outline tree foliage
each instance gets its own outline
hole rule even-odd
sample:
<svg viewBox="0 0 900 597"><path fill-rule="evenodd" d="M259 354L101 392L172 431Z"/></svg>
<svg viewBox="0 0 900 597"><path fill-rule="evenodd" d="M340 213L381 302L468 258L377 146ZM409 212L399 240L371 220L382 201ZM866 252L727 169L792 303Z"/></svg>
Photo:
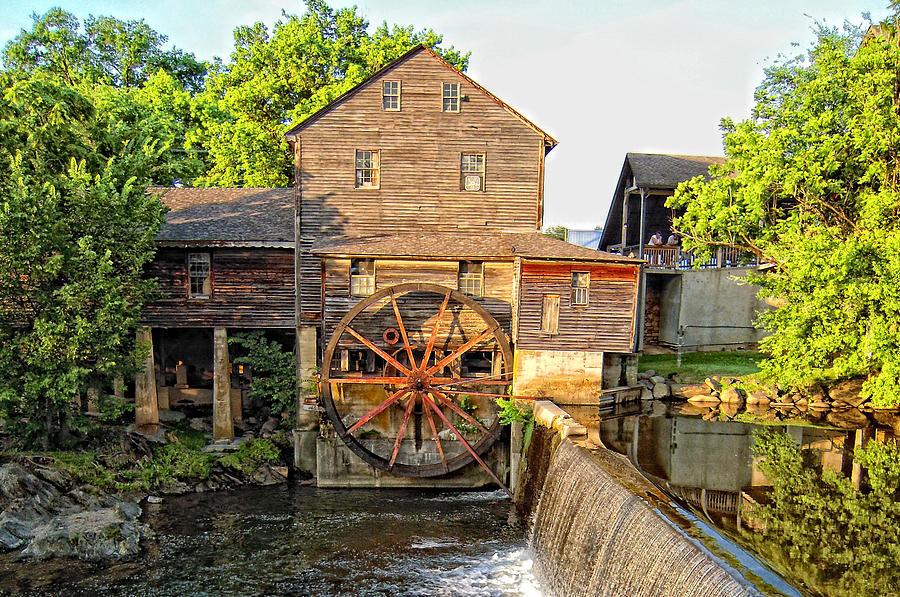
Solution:
<svg viewBox="0 0 900 597"><path fill-rule="evenodd" d="M860 46L858 35L821 29L817 43L807 55L783 61L767 69L765 81L757 90L752 118L737 124L726 118L722 123L727 164L711 168L712 179L697 178L681 185L667 205L687 210L675 223L687 248L708 256L717 246L735 247L755 253L775 266L769 273L752 279L762 287L761 295L777 297L780 307L762 314L760 323L773 332L761 345L771 357L762 363L763 372L784 385L795 386L840 378L868 376L863 390L879 405L900 403L900 299L900 194L900 56L893 27L886 24L887 34L870 37Z"/></svg>
<svg viewBox="0 0 900 597"><path fill-rule="evenodd" d="M567 238L567 227L560 225L554 225L546 228L543 233L544 234L552 238L565 241Z"/></svg>
<svg viewBox="0 0 900 597"><path fill-rule="evenodd" d="M833 471L823 470L819 453L800 449L787 434L769 428L756 436L754 453L761 458L760 469L772 483L769 504L754 509L751 515L765 526L761 534L748 536L752 543L772 563L789 577L801 581L813 594L849 596L884 595L897 594L900 589L900 576L896 564L900 557L900 448L895 441L885 444L870 442L865 449L854 455L855 460L868 469L869 489L856 491L847 478Z"/></svg>
<svg viewBox="0 0 900 597"><path fill-rule="evenodd" d="M142 20L123 21L113 17L88 15L83 28L76 16L60 8L53 8L43 15L32 14L32 30L23 30L4 47L3 56L5 69L26 74L41 72L61 78L67 85L107 83L117 87L137 87L147 82L158 69L167 72L189 90L196 91L201 88L208 65L195 59L193 54L175 48L163 49L168 37L155 31Z"/></svg>
<svg viewBox="0 0 900 597"><path fill-rule="evenodd" d="M144 137L139 125L129 132L109 129L86 96L58 81L38 74L25 80L4 76L0 106L0 415L7 428L28 443L42 442L46 448L56 432L77 420L76 396L85 396L88 387L110 388L114 377L130 371L135 361L134 332L142 303L154 287L142 277L143 266L151 258L162 215L159 202L145 193L147 166L159 160L155 140Z"/></svg>
<svg viewBox="0 0 900 597"><path fill-rule="evenodd" d="M414 31L412 27L388 26L386 22L369 35L367 21L357 13L355 7L333 10L322 0L306 1L307 12L301 16L284 14L271 31L261 22L235 29L235 45L230 64L211 73L205 91L198 98L198 111L203 114L203 125L193 138L209 150L210 171L197 183L210 186L287 186L292 180L293 161L283 136L292 127L415 45L421 43L433 48L458 68L466 68L468 54L437 48L443 38L431 30Z"/></svg>
<svg viewBox="0 0 900 597"><path fill-rule="evenodd" d="M296 388L295 359L292 351L286 350L276 341L267 339L262 330L235 334L229 338L229 343L242 349L243 354L232 359L235 364L249 365L252 373L249 397L259 400L270 408L273 413L293 413L297 395Z"/></svg>

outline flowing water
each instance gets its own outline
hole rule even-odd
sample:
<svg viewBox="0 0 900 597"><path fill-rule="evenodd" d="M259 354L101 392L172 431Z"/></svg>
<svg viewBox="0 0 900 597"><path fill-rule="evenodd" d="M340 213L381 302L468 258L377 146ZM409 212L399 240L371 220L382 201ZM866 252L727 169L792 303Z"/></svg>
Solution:
<svg viewBox="0 0 900 597"><path fill-rule="evenodd" d="M6 562L0 566L0 592L27 595L88 595L95 597L110 595L183 596L192 595L288 595L529 596L542 594L534 577L522 522L510 516L510 501L503 492L434 492L403 490L328 490L309 487L252 488L168 498L161 504L144 504L144 518L157 534L157 541L140 561L98 569L72 562L35 563L24 567Z"/></svg>

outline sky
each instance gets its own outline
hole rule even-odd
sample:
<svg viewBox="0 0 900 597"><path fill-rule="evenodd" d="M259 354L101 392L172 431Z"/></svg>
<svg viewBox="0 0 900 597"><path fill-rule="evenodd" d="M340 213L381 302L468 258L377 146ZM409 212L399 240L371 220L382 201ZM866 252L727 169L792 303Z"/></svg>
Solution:
<svg viewBox="0 0 900 597"><path fill-rule="evenodd" d="M545 224L588 230L604 223L626 152L722 155L721 118L747 119L753 104L753 91L763 79L763 68L781 53L794 55L810 45L815 20L838 26L846 20L859 23L866 11L877 21L888 15L887 0L675 0L474 0L438 1L358 0L355 5L374 27L383 22L432 29L444 35L444 45L472 52L467 74L560 141L547 158L545 182ZM32 23L30 16L58 5L82 19L89 14L144 20L153 28L169 37L169 43L208 60L217 55L226 61L233 46L233 28L259 21L271 27L283 14L302 14L304 7L300 1L270 0L68 0L0 0L0 43L4 44ZM329 0L333 8L355 4L341 0Z"/></svg>

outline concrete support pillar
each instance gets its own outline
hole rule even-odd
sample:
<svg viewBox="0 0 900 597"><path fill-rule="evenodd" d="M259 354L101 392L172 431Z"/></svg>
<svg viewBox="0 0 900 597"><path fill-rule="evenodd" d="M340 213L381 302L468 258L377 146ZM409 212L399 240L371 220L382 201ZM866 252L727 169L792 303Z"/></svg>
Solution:
<svg viewBox="0 0 900 597"><path fill-rule="evenodd" d="M146 425L159 425L158 408L152 338L151 328L141 328L137 333L137 340L139 344L149 345L148 353L144 362L143 370L138 373L135 378L135 401L136 405L135 422L138 427Z"/></svg>
<svg viewBox="0 0 900 597"><path fill-rule="evenodd" d="M519 422L512 422L510 425L510 452L509 457L510 463L509 488L516 494L520 475L521 460L523 455L523 424Z"/></svg>
<svg viewBox="0 0 900 597"><path fill-rule="evenodd" d="M228 360L227 333L225 328L217 327L214 331L213 380L213 441L230 441L234 439L234 432L232 414L230 378L228 367Z"/></svg>
<svg viewBox="0 0 900 597"><path fill-rule="evenodd" d="M297 357L296 370L298 387L296 427L294 431L294 467L314 475L317 473L317 446L316 439L319 429L319 411L312 402L315 398L315 390L310 388L309 381L316 371L318 350L317 337L317 328L313 326L301 326L296 329L296 353Z"/></svg>
<svg viewBox="0 0 900 597"><path fill-rule="evenodd" d="M87 395L88 399L87 404L87 414L91 415L95 415L99 413L98 406L99 396L99 392L98 388L94 387L89 387L87 391Z"/></svg>

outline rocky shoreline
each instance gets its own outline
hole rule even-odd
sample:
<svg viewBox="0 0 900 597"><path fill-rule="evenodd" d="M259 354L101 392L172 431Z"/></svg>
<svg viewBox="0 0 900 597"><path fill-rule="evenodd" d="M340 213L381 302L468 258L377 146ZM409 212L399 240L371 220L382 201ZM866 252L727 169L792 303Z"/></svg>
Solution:
<svg viewBox="0 0 900 597"><path fill-rule="evenodd" d="M875 408L871 400L860 396L863 379L846 380L829 387L814 385L805 391L783 390L773 385L762 385L737 378L714 376L708 378L701 384L683 384L674 379L656 375L655 371L650 370L638 373L638 384L644 387L642 399L654 399L686 401L689 414L702 415L708 419L734 419L739 416L760 421L783 421L800 419L843 429L858 429L872 424L893 429L900 436L900 408Z"/></svg>

